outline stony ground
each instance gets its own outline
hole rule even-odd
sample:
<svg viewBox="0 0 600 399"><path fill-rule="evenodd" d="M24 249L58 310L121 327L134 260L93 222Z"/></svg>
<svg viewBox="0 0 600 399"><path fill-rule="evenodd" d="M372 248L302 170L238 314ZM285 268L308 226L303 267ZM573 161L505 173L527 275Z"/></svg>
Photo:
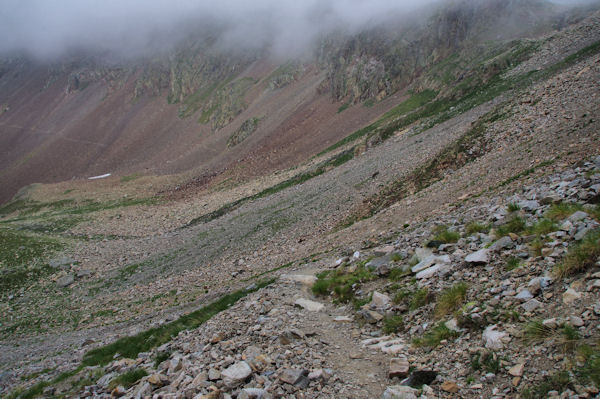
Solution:
<svg viewBox="0 0 600 399"><path fill-rule="evenodd" d="M218 187L191 198L101 210L59 235L68 245L54 260L56 270L45 280L12 294L1 304L0 383L7 393L20 384L27 386L76 367L87 350L168 322L235 289L243 288L263 277L279 276L277 283L250 295L195 330L180 333L172 342L134 359L118 359L107 366L84 369L85 381L75 390L65 383L47 387L46 395L192 397L418 397L512 397L564 368L571 372L571 383L558 385L567 397L594 397L598 386L575 375L582 361L570 347L593 346L598 336L598 266L594 262L586 272L557 280L551 270L586 233L597 229L598 168L600 89L600 57L596 54L524 90L506 94L419 134L402 133L316 178L269 196L246 203L213 221L183 228L190 220L282 181L320 161L240 186ZM401 180L432 160L490 115L502 115L485 124L485 133L467 145L468 163L443 170L439 179L374 216L342 229L349 217L392 182ZM31 198L87 198L90 193L107 201L146 195L165 188L166 180L112 181L84 186L67 183L34 191ZM328 288L314 294L310 287L320 271L360 277L351 288L350 303ZM576 28L549 39L549 47L573 51L593 42L599 30ZM436 311L442 291L461 282L466 286L458 307L440 316ZM545 227L531 231L559 201L579 204ZM129 388L109 384L119 374L143 368L148 374ZM433 243L437 225L458 235L458 243ZM497 229L516 216L526 226L499 237ZM14 214L3 219L12 229L35 228ZM537 320L545 326L540 337L525 337L529 323ZM441 338L435 346L415 340L435 331ZM564 343L566 325L576 330L576 343ZM541 56L524 66L529 70L546 62ZM407 377L419 391L397 386ZM468 231L471 221L480 224L479 232ZM51 215L33 221L46 224ZM160 352L167 358L154 364Z"/></svg>

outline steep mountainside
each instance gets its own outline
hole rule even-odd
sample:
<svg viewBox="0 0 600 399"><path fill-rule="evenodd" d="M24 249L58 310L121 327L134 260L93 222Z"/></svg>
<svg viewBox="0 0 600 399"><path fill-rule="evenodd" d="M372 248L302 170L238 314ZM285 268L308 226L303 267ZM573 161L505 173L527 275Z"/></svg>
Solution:
<svg viewBox="0 0 600 399"><path fill-rule="evenodd" d="M561 23L560 13L544 2L527 1L505 2L488 0L474 5L469 2L456 2L422 18L427 22L394 21L358 34L347 35L342 33L324 38L313 59L273 61L266 48L262 53L222 50L214 44L216 32L206 39L189 39L167 55L121 63L102 56L72 55L69 60L42 65L22 58L5 59L0 65L0 149L0 183L3 187L0 201L7 201L23 186L36 182L54 182L110 173L119 175L177 173L188 171L197 176L217 176L228 170L238 178L246 178L293 166L370 122L397 103L407 88L439 90L465 78L462 69L444 70L444 76L418 80L432 66L459 58L467 66L475 55L506 44L508 39L534 34ZM486 78L500 71L493 69L486 72ZM352 106L352 112L338 112Z"/></svg>

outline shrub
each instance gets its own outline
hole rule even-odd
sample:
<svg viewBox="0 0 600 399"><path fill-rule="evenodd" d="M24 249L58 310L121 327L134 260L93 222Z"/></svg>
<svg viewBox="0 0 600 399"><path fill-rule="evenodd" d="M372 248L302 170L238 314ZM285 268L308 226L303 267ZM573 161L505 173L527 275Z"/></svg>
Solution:
<svg viewBox="0 0 600 399"><path fill-rule="evenodd" d="M530 322L525 326L524 337L527 342L537 342L549 337L553 334L553 330L543 324L541 320L535 320Z"/></svg>
<svg viewBox="0 0 600 399"><path fill-rule="evenodd" d="M348 272L342 268L332 271L327 271L317 275L318 279L312 288L313 294L325 296L332 294L337 302L346 303L352 301L356 291L362 283L375 279L375 275L363 265L367 262L363 262L357 266L356 271Z"/></svg>
<svg viewBox="0 0 600 399"><path fill-rule="evenodd" d="M524 399L547 399L549 391L555 391L562 392L571 385L570 377L568 371L562 371L553 375L545 377L543 381L532 387L524 389L521 393L521 397Z"/></svg>

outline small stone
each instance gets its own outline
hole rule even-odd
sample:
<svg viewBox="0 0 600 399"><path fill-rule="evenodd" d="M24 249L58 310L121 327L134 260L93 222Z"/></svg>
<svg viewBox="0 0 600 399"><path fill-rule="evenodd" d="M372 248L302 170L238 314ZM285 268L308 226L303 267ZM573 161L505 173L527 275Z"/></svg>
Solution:
<svg viewBox="0 0 600 399"><path fill-rule="evenodd" d="M449 381L444 381L446 382L442 383L441 388L444 391L450 393L456 393L459 391L459 387L458 386L455 382Z"/></svg>
<svg viewBox="0 0 600 399"><path fill-rule="evenodd" d="M398 358L392 358L390 361L388 377L391 379L395 377L402 378L407 377L409 373L410 365L406 357L400 357Z"/></svg>
<svg viewBox="0 0 600 399"><path fill-rule="evenodd" d="M581 211L577 211L566 219L572 223L575 223L579 221L583 220L589 217L589 215L585 212Z"/></svg>
<svg viewBox="0 0 600 399"><path fill-rule="evenodd" d="M244 361L236 363L221 372L223 379L227 381L228 385L240 383L246 380L252 373L250 366Z"/></svg>
<svg viewBox="0 0 600 399"><path fill-rule="evenodd" d="M217 370L213 368L210 368L208 372L208 380L213 381L215 381L221 379L221 373Z"/></svg>
<svg viewBox="0 0 600 399"><path fill-rule="evenodd" d="M352 322L353 320L351 317L347 316L336 316L334 319L335 322L343 323L348 322Z"/></svg>
<svg viewBox="0 0 600 399"><path fill-rule="evenodd" d="M382 399L417 399L418 390L407 386L395 385L397 386L388 386L383 394Z"/></svg>
<svg viewBox="0 0 600 399"><path fill-rule="evenodd" d="M52 386L48 386L43 389L43 395L46 396L52 396L55 394L56 390L56 388Z"/></svg>
<svg viewBox="0 0 600 399"><path fill-rule="evenodd" d="M580 293L576 291L572 288L568 288L563 294L562 299L563 299L563 303L568 304L570 304L580 299L581 299L581 293Z"/></svg>
<svg viewBox="0 0 600 399"><path fill-rule="evenodd" d="M514 248L515 245L513 240L508 236L504 236L490 246L490 250L495 251L499 251L505 249L509 249Z"/></svg>
<svg viewBox="0 0 600 399"><path fill-rule="evenodd" d="M281 278L282 280L301 284L308 287L312 287L317 280L317 277L313 275L304 275L298 274L296 275L282 275Z"/></svg>
<svg viewBox="0 0 600 399"><path fill-rule="evenodd" d="M583 319L577 316L570 316L569 319L570 324L575 327L581 327L585 324Z"/></svg>
<svg viewBox="0 0 600 399"><path fill-rule="evenodd" d="M511 382L514 387L517 387L520 383L522 378L520 377L514 377Z"/></svg>
<svg viewBox="0 0 600 399"><path fill-rule="evenodd" d="M482 339L486 348L498 350L502 348L504 344L503 344L502 340L508 333L494 330L498 327L496 325L492 325L487 327L484 331L482 335Z"/></svg>
<svg viewBox="0 0 600 399"><path fill-rule="evenodd" d="M324 305L318 302L302 298L300 298L295 301L295 305L303 308L309 311L314 312L318 312L324 309Z"/></svg>
<svg viewBox="0 0 600 399"><path fill-rule="evenodd" d="M308 371L300 369L284 369L279 376L279 380L280 380L291 385L295 385L299 383L302 379L308 376Z"/></svg>
<svg viewBox="0 0 600 399"><path fill-rule="evenodd" d="M546 319L542 321L542 324L546 327L552 329L554 329L558 327L558 323L556 318L549 318L551 319Z"/></svg>
<svg viewBox="0 0 600 399"><path fill-rule="evenodd" d="M74 277L72 274L68 274L60 278L56 281L57 286L61 288L64 288L69 286L73 284L74 282Z"/></svg>
<svg viewBox="0 0 600 399"><path fill-rule="evenodd" d="M528 201L522 201L518 203L519 207L524 210L530 212L537 210L540 206L539 202L538 202L534 200L530 200Z"/></svg>
<svg viewBox="0 0 600 399"><path fill-rule="evenodd" d="M524 289L515 296L515 299L525 302L533 298L533 294L529 291L530 290Z"/></svg>
<svg viewBox="0 0 600 399"><path fill-rule="evenodd" d="M148 377L147 382L157 387L161 387L166 385L169 384L169 380L167 376L162 374L153 374Z"/></svg>
<svg viewBox="0 0 600 399"><path fill-rule="evenodd" d="M489 262L489 250L487 249L481 249L469 255L465 258L466 263L477 264L485 264Z"/></svg>
<svg viewBox="0 0 600 399"><path fill-rule="evenodd" d="M375 324L379 322L384 319L384 316L377 312L365 309L362 309L359 313L367 323L371 324Z"/></svg>
<svg viewBox="0 0 600 399"><path fill-rule="evenodd" d="M524 363L519 363L509 369L508 373L512 376L515 377L520 377L523 375L524 369Z"/></svg>
<svg viewBox="0 0 600 399"><path fill-rule="evenodd" d="M531 312L537 309L542 306L542 303L539 301L535 299L530 299L530 300L522 304L521 307L527 312Z"/></svg>
<svg viewBox="0 0 600 399"><path fill-rule="evenodd" d="M372 295L371 305L375 306L375 308L382 309L386 308L390 303L392 299L388 296L377 291L374 291Z"/></svg>

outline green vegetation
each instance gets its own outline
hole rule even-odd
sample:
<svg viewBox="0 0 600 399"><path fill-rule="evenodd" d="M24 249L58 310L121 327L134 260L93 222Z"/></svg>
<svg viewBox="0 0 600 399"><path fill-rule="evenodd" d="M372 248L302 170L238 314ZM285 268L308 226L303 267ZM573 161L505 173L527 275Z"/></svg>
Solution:
<svg viewBox="0 0 600 399"><path fill-rule="evenodd" d="M476 371L484 371L488 373L492 373L497 374L500 370L500 359L495 352L478 352L474 354L471 358L470 363L472 369Z"/></svg>
<svg viewBox="0 0 600 399"><path fill-rule="evenodd" d="M160 364L168 359L171 355L171 353L170 352L166 352L160 351L161 352L157 352L154 358L154 367L157 368Z"/></svg>
<svg viewBox="0 0 600 399"><path fill-rule="evenodd" d="M401 332L404 328L404 324L402 316L398 315L394 315L392 316L388 316L384 318L383 323L383 332L386 334Z"/></svg>
<svg viewBox="0 0 600 399"><path fill-rule="evenodd" d="M525 219L517 215L513 215L506 223L502 225L497 227L495 231L496 237L499 238L509 235L511 233L518 234L523 232L527 228Z"/></svg>
<svg viewBox="0 0 600 399"><path fill-rule="evenodd" d="M468 288L467 284L463 283L458 283L446 289L438 296L436 305L434 310L434 314L436 318L440 318L457 310L463 303L465 301Z"/></svg>
<svg viewBox="0 0 600 399"><path fill-rule="evenodd" d="M473 221L466 225L465 230L466 235L469 236L478 233L485 233L489 232L490 228L489 225L486 225Z"/></svg>
<svg viewBox="0 0 600 399"><path fill-rule="evenodd" d="M409 271L405 271L401 268L397 267L390 270L390 274L386 277L391 281L398 281L402 280L405 276L409 275L411 273Z"/></svg>
<svg viewBox="0 0 600 399"><path fill-rule="evenodd" d="M0 231L0 292L5 293L17 288L28 285L53 272L51 268L42 261L52 253L61 249L63 245L55 240L35 235L26 234L26 233L2 228Z"/></svg>
<svg viewBox="0 0 600 399"><path fill-rule="evenodd" d="M143 176L139 173L134 173L134 174L123 176L120 178L120 182L123 183L129 182L137 179Z"/></svg>
<svg viewBox="0 0 600 399"><path fill-rule="evenodd" d="M526 388L521 393L521 397L524 399L547 399L549 391L554 391L561 392L568 388L572 385L568 371L562 371L550 376L544 377L544 379L535 386Z"/></svg>
<svg viewBox="0 0 600 399"><path fill-rule="evenodd" d="M253 117L243 122L241 126L230 136L227 142L227 147L233 147L237 145L243 141L247 138L253 133L257 130L261 118Z"/></svg>
<svg viewBox="0 0 600 399"><path fill-rule="evenodd" d="M143 369L139 368L134 369L126 372L114 378L109 384L109 389L113 389L117 387L117 386L121 386L127 389L134 385L142 378L148 375L147 371Z"/></svg>
<svg viewBox="0 0 600 399"><path fill-rule="evenodd" d="M434 235L432 239L436 241L440 241L444 243L456 243L460 238L460 234L455 231L449 230L448 226L440 225L435 227L434 231Z"/></svg>
<svg viewBox="0 0 600 399"><path fill-rule="evenodd" d="M511 213L519 211L522 208L516 203L512 202L508 204L507 208L508 212L512 212Z"/></svg>
<svg viewBox="0 0 600 399"><path fill-rule="evenodd" d="M71 371L65 372L59 375L53 379L49 381L42 381L36 384L30 388L26 390L17 390L6 396L6 399L32 399L41 396L43 393L44 388L54 385L58 384L76 375L85 367L80 366L75 369Z"/></svg>
<svg viewBox="0 0 600 399"><path fill-rule="evenodd" d="M411 97L390 110L374 123L370 125L360 129L348 136L332 145L321 152L316 156L320 156L337 149L345 145L353 142L360 138L364 137L371 134L387 122L395 118L397 118L410 113L434 99L437 95L437 93L431 90L424 90L423 92L411 95ZM392 129L390 134L388 132L388 137L397 129ZM409 125L406 122L404 126Z"/></svg>
<svg viewBox="0 0 600 399"><path fill-rule="evenodd" d="M196 328L218 313L226 309L245 296L271 284L275 280L266 280L254 285L248 289L236 291L224 296L218 300L198 310L183 316L172 322L148 330L133 336L125 337L105 346L88 351L84 356L82 362L85 366L102 365L109 363L117 353L126 358L136 358L139 353L148 351L169 341L181 331Z"/></svg>
<svg viewBox="0 0 600 399"><path fill-rule="evenodd" d="M575 212L583 210L583 206L579 204L573 203L559 202L561 203L554 204L546 211L544 216L554 221L560 221L565 219L570 216Z"/></svg>
<svg viewBox="0 0 600 399"><path fill-rule="evenodd" d="M554 160L546 160L548 161L539 162L541 163L531 168L525 170L507 179L500 183L497 187L502 187L529 175L533 173L538 169L554 164Z"/></svg>
<svg viewBox="0 0 600 399"><path fill-rule="evenodd" d="M593 383L596 387L600 387L600 350L598 344L594 346L583 344L577 350L577 354L583 359L583 364L574 371L579 380L584 383Z"/></svg>
<svg viewBox="0 0 600 399"><path fill-rule="evenodd" d="M562 279L566 277L586 270L593 267L600 257L600 229L596 229L587 233L580 243L571 246L563 261L554 267L553 273L558 279Z"/></svg>
<svg viewBox="0 0 600 399"><path fill-rule="evenodd" d="M446 340L453 339L459 336L457 332L450 330L443 322L439 322L434 328L427 332L420 338L414 338L412 341L413 345L420 347L429 347L433 348L439 345L441 341Z"/></svg>
<svg viewBox="0 0 600 399"><path fill-rule="evenodd" d="M417 290L410 295L411 298L409 304L409 310L413 311L427 304L429 299L429 291L427 287L424 287Z"/></svg>
<svg viewBox="0 0 600 399"><path fill-rule="evenodd" d="M505 264L505 268L507 271L511 271L521 266L521 259L517 257L513 256L512 256L507 259Z"/></svg>
<svg viewBox="0 0 600 399"><path fill-rule="evenodd" d="M528 234L531 234L539 236L546 235L553 232L558 230L559 227L553 220L544 218L541 219L533 225L528 228L527 229Z"/></svg>
<svg viewBox="0 0 600 399"><path fill-rule="evenodd" d="M376 277L371 271L364 266L366 261L358 265L354 271L347 271L342 268L330 271L325 271L317 275L318 279L312 287L312 292L316 295L324 296L333 295L336 302L345 303L352 301L355 297L355 291L359 289L360 285L365 282L375 279Z"/></svg>
<svg viewBox="0 0 600 399"><path fill-rule="evenodd" d="M350 107L351 105L351 103L349 102L345 102L347 103L342 104L338 109L337 113L340 113L344 111Z"/></svg>
<svg viewBox="0 0 600 399"><path fill-rule="evenodd" d="M538 342L547 338L551 336L554 331L550 328L544 325L541 320L535 320L528 323L525 327L523 338L527 341L525 342Z"/></svg>

